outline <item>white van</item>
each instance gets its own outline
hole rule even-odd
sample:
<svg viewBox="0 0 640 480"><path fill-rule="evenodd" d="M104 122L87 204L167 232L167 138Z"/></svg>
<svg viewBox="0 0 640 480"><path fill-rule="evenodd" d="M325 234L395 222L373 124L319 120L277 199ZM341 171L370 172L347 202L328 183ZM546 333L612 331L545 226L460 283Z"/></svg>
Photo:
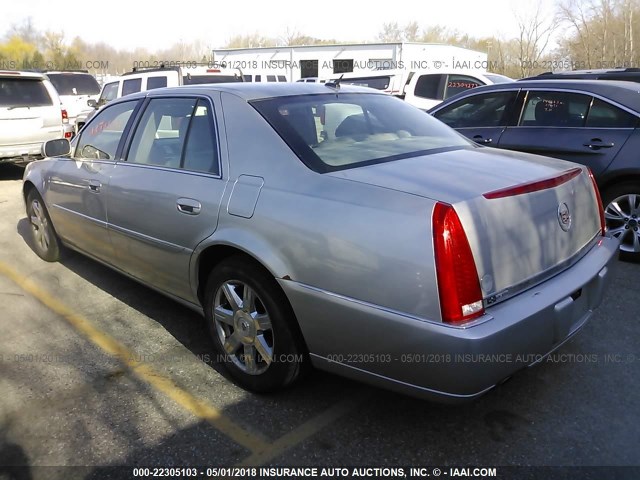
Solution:
<svg viewBox="0 0 640 480"><path fill-rule="evenodd" d="M62 109L59 97L55 89L44 75L30 72L8 71L0 71L0 162L25 163L31 160L42 157L42 146L46 141L64 137L63 122L67 115Z"/></svg>

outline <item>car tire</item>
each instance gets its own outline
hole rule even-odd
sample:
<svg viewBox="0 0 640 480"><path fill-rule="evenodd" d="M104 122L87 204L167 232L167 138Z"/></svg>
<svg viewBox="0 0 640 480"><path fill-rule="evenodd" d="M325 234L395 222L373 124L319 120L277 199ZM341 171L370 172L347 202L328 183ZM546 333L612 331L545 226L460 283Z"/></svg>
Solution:
<svg viewBox="0 0 640 480"><path fill-rule="evenodd" d="M245 389L256 392L272 392L290 385L306 370L308 355L293 311L286 297L273 277L263 268L251 259L241 256L234 256L221 261L211 272L206 285L205 302L205 316L219 361L224 364L231 376Z"/></svg>
<svg viewBox="0 0 640 480"><path fill-rule="evenodd" d="M30 223L34 250L39 257L48 262L55 262L60 260L63 248L60 240L56 233L43 200L36 190L32 189L27 196L27 217Z"/></svg>
<svg viewBox="0 0 640 480"><path fill-rule="evenodd" d="M605 220L609 235L620 240L620 258L624 260L637 262L640 261L640 185L636 183L624 183L607 188L603 193L602 197L605 213Z"/></svg>

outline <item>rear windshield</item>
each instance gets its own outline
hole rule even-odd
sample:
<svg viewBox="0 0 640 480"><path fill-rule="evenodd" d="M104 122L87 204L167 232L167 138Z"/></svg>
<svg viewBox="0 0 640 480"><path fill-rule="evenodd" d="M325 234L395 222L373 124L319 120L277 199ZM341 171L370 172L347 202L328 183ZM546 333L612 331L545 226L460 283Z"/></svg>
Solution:
<svg viewBox="0 0 640 480"><path fill-rule="evenodd" d="M5 107L15 106L22 107L51 106L53 103L42 81L37 79L11 78L0 78L0 106Z"/></svg>
<svg viewBox="0 0 640 480"><path fill-rule="evenodd" d="M188 75L183 77L183 84L186 85L217 83L242 82L243 78L235 75Z"/></svg>
<svg viewBox="0 0 640 480"><path fill-rule="evenodd" d="M100 86L94 77L89 74L75 73L58 73L54 74L46 74L56 89L59 95L95 95L100 93Z"/></svg>
<svg viewBox="0 0 640 480"><path fill-rule="evenodd" d="M394 97L380 94L334 94L326 94L270 98L250 102L271 125L306 165L318 172L325 172L424 155L441 151L471 147L472 143L450 128L426 113Z"/></svg>
<svg viewBox="0 0 640 480"><path fill-rule="evenodd" d="M362 86L372 88L379 90L385 90L389 88L390 82L391 80L389 76L375 76L377 77L372 77L352 78L340 80L342 84L347 84L351 85Z"/></svg>

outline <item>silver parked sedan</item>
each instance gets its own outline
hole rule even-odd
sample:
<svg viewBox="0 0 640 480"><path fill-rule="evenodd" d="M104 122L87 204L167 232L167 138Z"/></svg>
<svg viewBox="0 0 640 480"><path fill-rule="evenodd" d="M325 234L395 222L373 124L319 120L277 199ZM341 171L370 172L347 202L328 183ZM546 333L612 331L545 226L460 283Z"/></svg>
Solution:
<svg viewBox="0 0 640 480"><path fill-rule="evenodd" d="M235 84L161 89L125 97L104 107L69 145L62 140L46 144L48 159L28 165L24 178L24 195L38 255L55 262L65 246L82 252L205 314L219 358L239 384L252 391L269 391L291 384L309 365L422 397L456 400L476 397L522 368L537 363L581 328L601 301L618 243L604 236L604 219L595 183L587 167L561 161L478 146L435 119L393 97L358 87L300 83L296 84Z"/></svg>

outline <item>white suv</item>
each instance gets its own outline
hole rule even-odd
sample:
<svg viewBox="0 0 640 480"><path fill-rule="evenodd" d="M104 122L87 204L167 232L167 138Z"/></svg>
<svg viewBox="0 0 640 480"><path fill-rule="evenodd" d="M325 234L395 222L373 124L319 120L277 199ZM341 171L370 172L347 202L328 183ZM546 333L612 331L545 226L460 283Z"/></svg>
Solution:
<svg viewBox="0 0 640 480"><path fill-rule="evenodd" d="M87 102L90 100L97 100L100 92L100 86L94 76L83 70L72 71L49 71L43 72L55 88L59 96L63 107L67 112L70 125L74 125L77 117L80 113L87 110Z"/></svg>
<svg viewBox="0 0 640 480"><path fill-rule="evenodd" d="M67 115L62 109L59 97L55 89L43 74L13 71L0 71L0 162L25 163L36 158L42 158L42 146L45 141L64 137L63 122Z"/></svg>

